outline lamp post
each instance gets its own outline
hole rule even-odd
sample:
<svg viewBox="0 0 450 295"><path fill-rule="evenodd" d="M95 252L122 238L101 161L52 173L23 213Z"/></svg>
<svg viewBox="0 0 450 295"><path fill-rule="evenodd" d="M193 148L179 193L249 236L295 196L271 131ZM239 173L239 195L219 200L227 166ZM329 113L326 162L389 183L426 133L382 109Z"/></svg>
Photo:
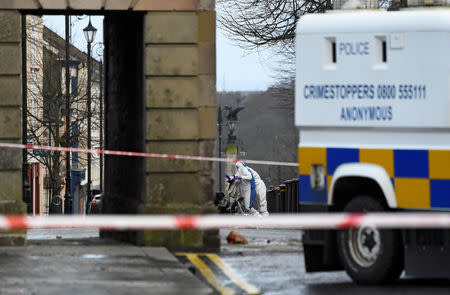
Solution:
<svg viewBox="0 0 450 295"><path fill-rule="evenodd" d="M238 106L234 109L230 106L226 105L225 110L227 113L225 117L226 119L226 124L228 128L229 134L228 132L227 142L225 150L226 158L231 158L236 159L239 155L238 147L236 143L237 136L234 133L236 125L238 112L239 112L245 108L242 106ZM229 161L225 166L225 171L230 175L234 173L234 169L232 164Z"/></svg>
<svg viewBox="0 0 450 295"><path fill-rule="evenodd" d="M218 118L217 122L218 128L218 142L219 154L219 158L223 157L222 156L222 110L220 105L219 104L218 111ZM219 192L222 192L222 181L223 183L222 174L222 162L220 162L218 163L219 169Z"/></svg>
<svg viewBox="0 0 450 295"><path fill-rule="evenodd" d="M91 47L92 55L98 59L100 59L99 66L99 95L98 99L99 107L99 121L100 119L99 126L99 149L103 151L103 63L102 58L104 50L104 42L95 42ZM103 154L99 154L100 166L100 179L99 186L100 192L103 192Z"/></svg>
<svg viewBox="0 0 450 295"><path fill-rule="evenodd" d="M91 44L95 37L97 30L96 28L92 26L91 21L89 16L89 22L87 27L83 29L84 34L87 42L88 58L88 66L87 71L88 69L87 93L87 100L88 122L88 132L87 147L90 151L91 147ZM88 203L91 198L91 155L92 154L88 153L88 178L87 185L88 189L87 193Z"/></svg>
<svg viewBox="0 0 450 295"><path fill-rule="evenodd" d="M70 36L69 31L70 16L66 14L65 19L65 89L66 99L65 103L66 113L66 127L65 125L66 133L66 146L69 147L71 146L70 141L71 130L70 128L71 123L70 115L71 117L70 102L70 77L69 66L70 60L69 47L70 45L69 40ZM70 152L66 152L66 182L64 202L64 214L73 214L72 204L71 187L71 177L70 156Z"/></svg>
<svg viewBox="0 0 450 295"><path fill-rule="evenodd" d="M103 94L103 64L101 59L100 62L100 142L99 147L100 145L100 150L103 150ZM100 154L100 192L103 192L103 154Z"/></svg>

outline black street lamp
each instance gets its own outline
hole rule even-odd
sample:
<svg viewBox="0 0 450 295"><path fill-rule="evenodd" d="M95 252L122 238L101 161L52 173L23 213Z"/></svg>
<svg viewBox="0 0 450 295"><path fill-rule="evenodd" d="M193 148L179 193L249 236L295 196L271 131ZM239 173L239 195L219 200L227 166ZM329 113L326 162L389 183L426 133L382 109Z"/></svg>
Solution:
<svg viewBox="0 0 450 295"><path fill-rule="evenodd" d="M92 26L91 21L89 16L89 22L87 27L83 29L84 34L87 42L88 58L88 67L87 96L87 100L88 122L88 149L91 150L91 44L95 37L97 30L96 28ZM88 177L87 186L88 190L87 193L88 203L91 198L91 155L92 154L88 153Z"/></svg>
<svg viewBox="0 0 450 295"><path fill-rule="evenodd" d="M222 110L220 105L219 104L218 111L218 118L217 122L218 130L218 138L219 158L223 157L222 156ZM219 192L222 192L222 181L223 183L222 176L222 162L220 162L218 163L219 175Z"/></svg>
<svg viewBox="0 0 450 295"><path fill-rule="evenodd" d="M66 113L66 124L65 128L66 136L66 146L71 147L70 140L71 131L70 127L71 123L70 117L71 113L70 106L70 74L69 70L70 58L69 48L70 44L69 41L70 35L69 30L70 16L66 14L65 19L65 89L66 99L65 103ZM71 194L71 183L70 152L66 152L66 181L64 203L64 214L72 214L73 210L73 202Z"/></svg>
<svg viewBox="0 0 450 295"><path fill-rule="evenodd" d="M103 64L101 59L100 61L100 150L103 150L103 94ZM100 192L103 193L103 154L100 154Z"/></svg>
<svg viewBox="0 0 450 295"><path fill-rule="evenodd" d="M237 113L244 109L244 108L245 107L240 105L233 109L233 108L227 105L226 107L225 105L225 109L228 113L226 116L227 122L227 126L229 130L228 139L228 143L233 145L236 139L236 135L234 135L234 132L237 120Z"/></svg>

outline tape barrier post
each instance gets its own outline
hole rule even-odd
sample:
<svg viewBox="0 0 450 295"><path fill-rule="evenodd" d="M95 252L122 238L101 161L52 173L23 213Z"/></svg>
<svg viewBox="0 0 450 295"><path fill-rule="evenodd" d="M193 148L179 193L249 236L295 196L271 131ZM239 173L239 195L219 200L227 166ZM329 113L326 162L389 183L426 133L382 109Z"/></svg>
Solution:
<svg viewBox="0 0 450 295"><path fill-rule="evenodd" d="M305 213L301 214L285 214L279 215L275 214L265 217L226 215L107 215L85 216L37 216L15 215L0 215L0 230L5 230L65 228L84 228L109 230L204 230L226 228L253 228L288 229L338 229L353 228L368 225L380 228L450 228L450 213L330 213L322 214Z"/></svg>

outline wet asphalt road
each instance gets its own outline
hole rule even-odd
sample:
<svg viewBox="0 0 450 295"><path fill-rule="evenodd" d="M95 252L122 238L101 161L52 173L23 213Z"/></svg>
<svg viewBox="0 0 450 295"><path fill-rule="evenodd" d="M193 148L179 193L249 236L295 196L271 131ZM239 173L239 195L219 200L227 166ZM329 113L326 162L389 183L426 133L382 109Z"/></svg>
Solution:
<svg viewBox="0 0 450 295"><path fill-rule="evenodd" d="M227 245L225 238L230 230L221 230L222 243L221 258L240 274L244 280L256 287L260 290L261 294L280 295L296 294L309 295L342 294L362 294L366 295L379 294L406 294L410 295L437 294L450 294L450 280L428 280L402 277L399 281L393 284L382 286L361 286L353 283L344 271L336 272L306 273L304 269L304 262L300 237L301 232L294 230L236 230L245 236L249 243L245 245ZM246 294L244 291L236 294Z"/></svg>
<svg viewBox="0 0 450 295"><path fill-rule="evenodd" d="M344 272L305 273L301 239L301 231L295 230L234 230L244 235L249 243L245 245L228 245L225 238L232 229L224 229L220 231L221 237L221 250L218 254L222 260L226 263L246 282L254 286L263 294L277 295L286 294L320 295L325 294L362 294L366 295L379 294L405 294L409 295L436 294L450 294L450 280L426 280L402 277L399 281L393 284L382 286L361 286L354 284ZM33 230L28 233L28 238L43 240L62 240L74 238L93 238L98 236L98 231L86 230L75 230L64 229L60 230ZM235 294L248 294L234 284L225 276L216 274L221 284L233 290ZM221 294L217 290L214 294Z"/></svg>

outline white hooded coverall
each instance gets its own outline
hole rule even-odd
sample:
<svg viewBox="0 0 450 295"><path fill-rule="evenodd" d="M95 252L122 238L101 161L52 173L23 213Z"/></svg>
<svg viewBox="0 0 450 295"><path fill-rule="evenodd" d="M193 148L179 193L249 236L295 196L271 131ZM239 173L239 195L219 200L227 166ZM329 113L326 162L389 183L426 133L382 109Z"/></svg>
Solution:
<svg viewBox="0 0 450 295"><path fill-rule="evenodd" d="M258 211L262 215L268 215L267 207L266 194L266 187L264 183L257 172L245 165L242 161L238 161L236 164L237 171L235 176L240 176L242 179L240 183L240 190L245 202L245 206L249 211L253 208Z"/></svg>

